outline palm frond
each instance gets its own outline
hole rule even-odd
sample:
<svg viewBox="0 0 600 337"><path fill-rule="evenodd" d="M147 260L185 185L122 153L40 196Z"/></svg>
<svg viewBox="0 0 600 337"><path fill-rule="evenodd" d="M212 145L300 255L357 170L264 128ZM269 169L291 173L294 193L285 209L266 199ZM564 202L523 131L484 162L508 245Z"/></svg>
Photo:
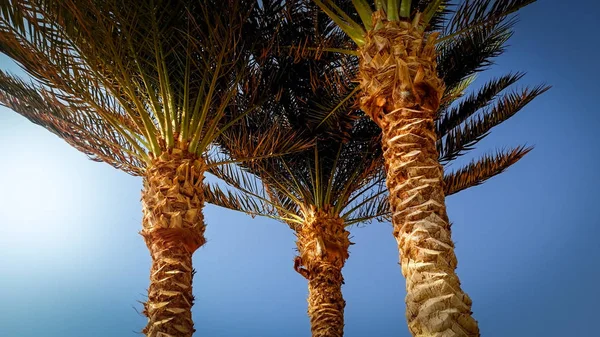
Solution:
<svg viewBox="0 0 600 337"><path fill-rule="evenodd" d="M469 87L476 79L476 73L463 79L456 84L451 87L447 87L443 94L441 102L436 115L439 118L449 106L450 106L458 99L464 96L465 93Z"/></svg>
<svg viewBox="0 0 600 337"><path fill-rule="evenodd" d="M63 139L69 144L85 154L92 160L104 162L133 175L140 175L144 166L145 154L141 145L131 139L125 139L118 129L100 119L91 111L87 110L83 107L70 105L61 100L52 92L41 87L26 83L22 80L0 70L0 104L9 108L27 118L32 122L45 128ZM124 120L122 124L128 123Z"/></svg>
<svg viewBox="0 0 600 337"><path fill-rule="evenodd" d="M347 14L348 12L339 6L332 0L313 0L331 19L333 21L359 46L365 43L364 37L366 34L364 28L353 18Z"/></svg>
<svg viewBox="0 0 600 337"><path fill-rule="evenodd" d="M500 151L494 154L487 154L478 159L473 161L464 167L448 174L444 178L445 195L448 196L468 188L479 185L492 177L505 171L510 166L514 164L532 150L532 147L521 146L507 151Z"/></svg>
<svg viewBox="0 0 600 337"><path fill-rule="evenodd" d="M425 30L428 31L441 31L446 25L454 10L455 5L453 4L451 0L442 0L438 7L429 20L428 24ZM429 5L437 0L422 0L417 2L417 7L411 12L415 13L418 9L419 12L425 12ZM415 2L413 2L414 7Z"/></svg>
<svg viewBox="0 0 600 337"><path fill-rule="evenodd" d="M533 88L526 88L519 92L514 92L507 94L496 102L493 108L489 109L485 109L483 113L465 122L463 126L457 127L448 132L445 138L438 140L439 161L443 163L455 159L466 151L470 150L473 146L487 135L491 129L514 115L539 95L549 90L550 86L540 85Z"/></svg>
<svg viewBox="0 0 600 337"><path fill-rule="evenodd" d="M258 161L270 158L278 157L305 150L313 146L315 140L314 137L304 135L300 132L279 126L272 126L267 129L258 130L242 123L238 123L221 134L219 140L221 146L220 150L224 156L220 156L216 155L207 159L209 167L235 162L245 167L252 167L254 161Z"/></svg>
<svg viewBox="0 0 600 337"><path fill-rule="evenodd" d="M265 201L269 200L258 177L236 165L230 164L214 166L208 170L210 174L214 175L215 177L236 189L255 199Z"/></svg>
<svg viewBox="0 0 600 337"><path fill-rule="evenodd" d="M242 212L254 217L258 215L275 218L276 214L273 207L269 207L269 203L262 200L257 200L248 196L248 194L237 190L227 189L223 190L217 183L205 183L203 190L205 201L211 204L232 210Z"/></svg>
<svg viewBox="0 0 600 337"><path fill-rule="evenodd" d="M479 89L477 93L473 93L464 99L456 106L450 108L440 113L441 117L436 122L436 131L439 139L451 130L460 125L479 110L489 105L500 93L511 85L515 83L524 76L524 73L515 73L502 76L502 77L488 81L484 86Z"/></svg>
<svg viewBox="0 0 600 337"><path fill-rule="evenodd" d="M462 34L469 33L470 30L492 25L495 25L504 20L512 14L537 0L466 0L460 4L449 21L444 30L444 36L439 40L443 41L452 39Z"/></svg>
<svg viewBox="0 0 600 337"><path fill-rule="evenodd" d="M390 219L389 196L386 194L380 195L375 198L370 199L354 212L350 213L353 215L344 216L346 226L350 226L361 223L367 223L373 221L371 220L385 221Z"/></svg>
<svg viewBox="0 0 600 337"><path fill-rule="evenodd" d="M354 190L347 202L347 206L342 210L341 217L346 220L347 225L351 225L360 221L367 219L378 219L382 220L389 212L389 205L387 201L389 197L387 188L385 184L385 173L382 169L370 180Z"/></svg>
<svg viewBox="0 0 600 337"><path fill-rule="evenodd" d="M454 39L438 44L437 48L438 54L437 60L438 64L438 72L449 90L458 85L464 79L476 73L484 70L493 64L493 59L502 54L505 50L505 43L513 35L512 28L515 22L514 20L510 20L496 24L475 28L464 34Z"/></svg>

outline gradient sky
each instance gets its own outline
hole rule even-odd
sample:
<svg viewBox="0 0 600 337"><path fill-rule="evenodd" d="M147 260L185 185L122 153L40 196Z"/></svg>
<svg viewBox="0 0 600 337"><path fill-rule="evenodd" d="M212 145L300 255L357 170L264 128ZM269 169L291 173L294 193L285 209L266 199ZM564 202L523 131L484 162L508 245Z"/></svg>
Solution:
<svg viewBox="0 0 600 337"><path fill-rule="evenodd" d="M508 51L480 80L511 71L528 71L520 85L548 83L554 87L496 130L478 146L478 153L528 143L536 149L502 175L447 200L463 287L473 300L473 312L485 337L581 337L597 336L600 268L600 222L596 213L600 183L598 171L600 116L595 99L599 97L598 2L582 1L576 9L565 1L541 1L524 10ZM122 173L105 164L93 162L49 132L4 107L0 109L0 295L0 337L71 337L138 336L146 321L138 312L147 289L150 259L139 232L141 217L140 197L141 179ZM270 220L250 217L208 205L205 210L208 243L194 254L196 303L192 311L198 336L222 337L273 336L305 337L310 335L306 308L307 282L291 268L295 250L293 233L283 224ZM346 336L409 337L404 315L404 280L400 272L396 247L390 223L375 223L351 229L354 243L345 270ZM2 69L14 69L5 57L1 57Z"/></svg>

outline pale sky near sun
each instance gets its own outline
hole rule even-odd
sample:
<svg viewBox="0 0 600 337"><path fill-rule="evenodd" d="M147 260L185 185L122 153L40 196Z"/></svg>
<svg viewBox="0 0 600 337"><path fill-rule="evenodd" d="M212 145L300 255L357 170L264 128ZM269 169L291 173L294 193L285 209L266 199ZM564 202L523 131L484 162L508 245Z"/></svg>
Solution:
<svg viewBox="0 0 600 337"><path fill-rule="evenodd" d="M447 198L463 289L472 297L474 314L485 337L597 337L600 267L600 222L597 215L600 180L598 171L600 116L597 103L600 73L597 38L600 27L596 17L600 6L584 0L577 9L564 1L539 1L523 11L507 53L497 60L497 66L482 75L475 85L481 85L485 79L512 71L528 71L519 86L547 83L554 87L496 129L478 145L477 154L528 143L536 149L505 173L480 186ZM149 255L140 235L140 177L132 177L105 164L91 161L54 135L4 107L0 112L0 337L134 337L144 327L145 319L138 314L148 285ZM271 336L302 337L310 335L306 307L307 283L293 270L294 236L286 226L272 220L256 218L211 206L205 207L208 243L193 256L197 273L194 280L196 336L219 337ZM397 252L390 223L375 223L351 229L353 245L344 272L346 282L342 290L347 301L345 337L409 337L404 316L404 282L398 264ZM0 57L1 69L17 70L5 57Z"/></svg>

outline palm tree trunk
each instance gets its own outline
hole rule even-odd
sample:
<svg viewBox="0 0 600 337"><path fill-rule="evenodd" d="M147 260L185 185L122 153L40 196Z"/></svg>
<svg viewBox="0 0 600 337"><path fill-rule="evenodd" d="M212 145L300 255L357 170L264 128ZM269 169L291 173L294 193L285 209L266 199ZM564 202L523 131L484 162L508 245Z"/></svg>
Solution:
<svg viewBox="0 0 600 337"><path fill-rule="evenodd" d="M143 218L143 228L141 233L151 254L152 262L148 299L144 306L144 313L148 318L148 323L143 332L150 337L191 337L194 332L191 310L193 304L192 285L193 272L192 265L192 253L205 243L204 233L205 229L202 210L204 203L202 190L205 167L203 160L175 149L170 154L166 153L155 159L144 176L142 196Z"/></svg>
<svg viewBox="0 0 600 337"><path fill-rule="evenodd" d="M361 84L364 94L361 103L363 110L382 128L382 139L394 233L399 249L402 272L406 279L407 296L406 301L408 326L413 336L431 337L462 336L479 336L478 326L472 315L471 309L472 301L461 288L459 279L455 271L457 264L448 217L446 211L443 184L443 170L438 161L434 120L444 88L443 82L437 76L435 58L435 34L426 38L408 22L385 22L383 28L369 33L367 45L361 50Z"/></svg>
<svg viewBox="0 0 600 337"><path fill-rule="evenodd" d="M342 269L349 255L348 250L350 244L349 237L349 232L345 229L343 220L325 212L312 210L303 225L296 230L297 238L297 245L300 256L296 257L294 267L297 272L307 278L309 291L308 300L308 313L310 320L312 337L343 337L345 302L343 298L341 289L343 282Z"/></svg>

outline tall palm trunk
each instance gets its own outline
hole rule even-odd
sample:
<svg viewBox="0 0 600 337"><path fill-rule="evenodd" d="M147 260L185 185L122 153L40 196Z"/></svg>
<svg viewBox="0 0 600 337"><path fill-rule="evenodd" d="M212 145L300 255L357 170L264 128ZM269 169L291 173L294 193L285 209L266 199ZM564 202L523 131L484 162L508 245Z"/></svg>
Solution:
<svg viewBox="0 0 600 337"><path fill-rule="evenodd" d="M204 161L196 156L174 149L169 153L164 153L153 161L152 165L148 168L144 177L142 194L143 226L142 234L151 253L152 261L148 299L144 306L144 312L149 321L143 332L149 337L191 337L194 331L191 310L193 304L192 285L193 270L192 265L192 253L205 243L204 233L205 229L202 210L204 202L202 187L206 167Z"/></svg>
<svg viewBox="0 0 600 337"><path fill-rule="evenodd" d="M459 279L455 271L457 264L444 198L443 181L443 170L438 161L434 120L445 87L436 72L435 35L425 36L409 22L391 22L378 18L382 26L368 34L367 43L361 50L360 77L364 96L361 100L362 109L382 128L382 139L395 238L399 249L402 272L406 279L407 295L406 299L409 330L415 336L479 336L478 324L471 316L471 299L461 289Z"/></svg>
<svg viewBox="0 0 600 337"><path fill-rule="evenodd" d="M310 318L312 337L343 337L345 302L342 295L341 289L343 282L342 269L349 255L348 250L350 244L349 237L349 232L345 229L343 220L324 211L312 211L302 226L296 230L299 255L295 261L295 269L308 280L309 295L308 300L308 314Z"/></svg>

